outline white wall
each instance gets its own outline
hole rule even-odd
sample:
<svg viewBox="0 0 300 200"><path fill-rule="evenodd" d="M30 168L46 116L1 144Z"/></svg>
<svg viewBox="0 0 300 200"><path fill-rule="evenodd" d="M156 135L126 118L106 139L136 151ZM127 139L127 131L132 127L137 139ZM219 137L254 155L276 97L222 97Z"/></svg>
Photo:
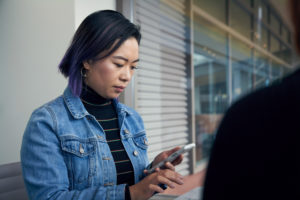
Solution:
<svg viewBox="0 0 300 200"><path fill-rule="evenodd" d="M78 28L78 27L84 18L95 11L108 9L112 10L116 10L116 1L114 0L75 0L75 27Z"/></svg>
<svg viewBox="0 0 300 200"><path fill-rule="evenodd" d="M0 87L1 91L0 106L0 164L15 162L20 160L19 155L23 133L31 113L36 108L60 95L66 86L67 81L58 71L57 67L67 48L75 31L75 23L94 9L115 9L115 1L98 0L50 0L46 1L34 0L0 0ZM103 2L109 2L108 6Z"/></svg>

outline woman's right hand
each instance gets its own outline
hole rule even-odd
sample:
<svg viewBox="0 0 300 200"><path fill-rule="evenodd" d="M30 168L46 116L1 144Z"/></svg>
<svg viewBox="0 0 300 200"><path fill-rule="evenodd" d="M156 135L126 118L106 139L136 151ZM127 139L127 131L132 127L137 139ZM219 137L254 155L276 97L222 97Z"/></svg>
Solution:
<svg viewBox="0 0 300 200"><path fill-rule="evenodd" d="M138 183L129 187L130 192L132 200L143 200L148 199L156 192L160 193L164 191L159 185L160 184L164 184L171 188L174 188L176 183L177 184L182 185L183 183L183 176L176 172L169 169L163 169L165 170L160 170L153 173L147 176L142 180Z"/></svg>

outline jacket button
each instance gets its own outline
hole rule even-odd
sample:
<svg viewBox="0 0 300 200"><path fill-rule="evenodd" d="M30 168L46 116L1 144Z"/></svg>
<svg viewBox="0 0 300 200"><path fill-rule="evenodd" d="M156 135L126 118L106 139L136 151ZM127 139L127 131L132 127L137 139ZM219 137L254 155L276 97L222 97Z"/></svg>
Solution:
<svg viewBox="0 0 300 200"><path fill-rule="evenodd" d="M144 144L148 146L148 142L145 138L144 140Z"/></svg>
<svg viewBox="0 0 300 200"><path fill-rule="evenodd" d="M138 156L139 152L138 154L138 151L135 150L133 153L135 156Z"/></svg>
<svg viewBox="0 0 300 200"><path fill-rule="evenodd" d="M81 145L79 150L82 155L84 153L84 149L82 147Z"/></svg>
<svg viewBox="0 0 300 200"><path fill-rule="evenodd" d="M131 133L128 131L130 130L125 129L124 132L127 134Z"/></svg>
<svg viewBox="0 0 300 200"><path fill-rule="evenodd" d="M98 135L97 136L98 139L102 139L102 136Z"/></svg>

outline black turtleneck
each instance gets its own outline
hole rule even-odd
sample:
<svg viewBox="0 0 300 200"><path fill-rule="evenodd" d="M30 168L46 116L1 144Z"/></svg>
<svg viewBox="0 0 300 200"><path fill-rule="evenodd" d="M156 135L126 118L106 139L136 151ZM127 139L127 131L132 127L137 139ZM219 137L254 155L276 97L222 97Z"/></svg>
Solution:
<svg viewBox="0 0 300 200"><path fill-rule="evenodd" d="M84 84L80 98L87 111L96 118L100 125L103 129L105 133L106 139L112 154L115 164L117 172L117 184L126 184L130 185L134 184L134 178L133 167L131 162L127 154L121 141L120 134L120 130L117 112L113 104L111 99L106 99L97 94L94 90Z"/></svg>

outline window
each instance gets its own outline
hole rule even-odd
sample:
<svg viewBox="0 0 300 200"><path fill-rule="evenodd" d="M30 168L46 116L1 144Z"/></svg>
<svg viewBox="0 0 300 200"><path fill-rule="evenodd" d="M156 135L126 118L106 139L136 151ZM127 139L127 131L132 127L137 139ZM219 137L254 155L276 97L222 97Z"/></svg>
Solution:
<svg viewBox="0 0 300 200"><path fill-rule="evenodd" d="M197 164L208 158L215 131L223 114L228 106L228 93L227 89L228 85L227 76L228 67L227 44L227 34L223 31L201 17L195 14L194 21L194 85L195 97L194 101L195 103L196 143L196 158Z"/></svg>

